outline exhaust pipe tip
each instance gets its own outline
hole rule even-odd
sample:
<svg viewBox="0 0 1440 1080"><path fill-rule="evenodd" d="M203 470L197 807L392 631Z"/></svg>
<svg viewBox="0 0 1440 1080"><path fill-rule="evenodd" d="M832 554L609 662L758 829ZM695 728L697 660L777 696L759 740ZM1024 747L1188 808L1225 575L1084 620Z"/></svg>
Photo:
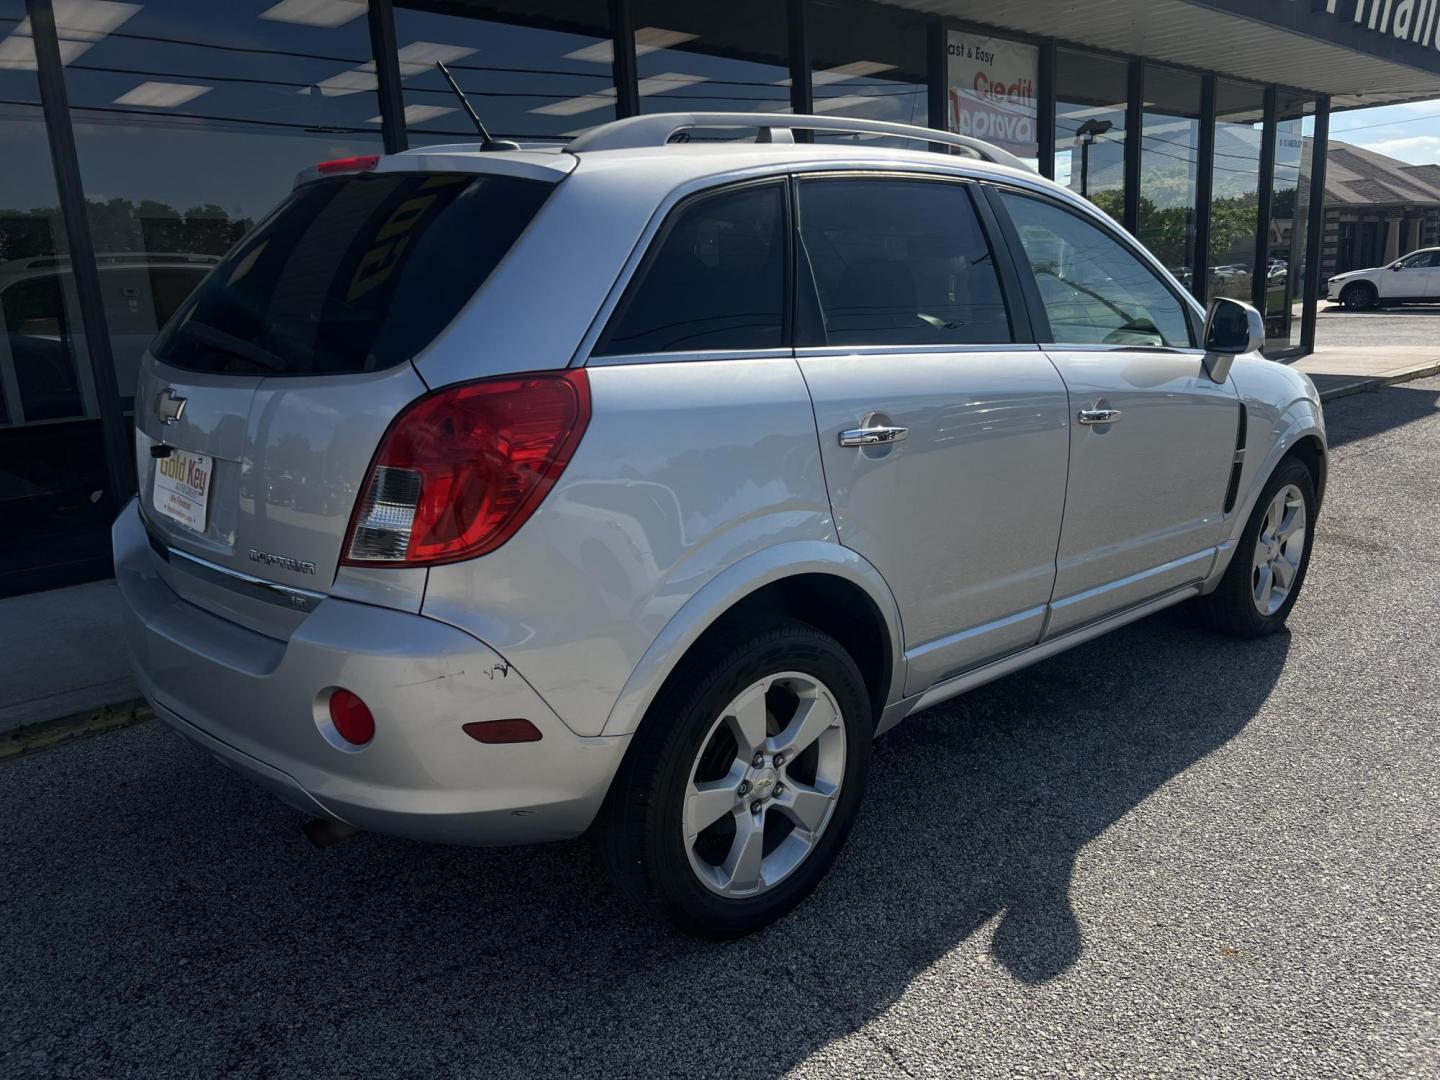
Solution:
<svg viewBox="0 0 1440 1080"><path fill-rule="evenodd" d="M362 830L342 822L329 819L313 819L302 825L302 830L307 839L318 849L324 850L361 834Z"/></svg>

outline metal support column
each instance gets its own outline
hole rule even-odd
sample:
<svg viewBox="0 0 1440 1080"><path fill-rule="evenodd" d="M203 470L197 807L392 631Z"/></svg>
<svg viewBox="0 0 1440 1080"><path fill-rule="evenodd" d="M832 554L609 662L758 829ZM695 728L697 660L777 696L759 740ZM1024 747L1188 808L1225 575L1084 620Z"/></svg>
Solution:
<svg viewBox="0 0 1440 1080"><path fill-rule="evenodd" d="M1138 236L1140 227L1139 201L1140 195L1142 142L1143 134L1143 62L1139 60L1130 60L1127 71L1126 130L1124 152L1124 227L1133 235Z"/></svg>
<svg viewBox="0 0 1440 1080"><path fill-rule="evenodd" d="M408 136L404 115L404 107L392 5L391 0L370 0L368 7L368 21L372 54L377 73L379 109L382 125L382 135L385 152L391 154L403 152L408 148Z"/></svg>
<svg viewBox="0 0 1440 1080"><path fill-rule="evenodd" d="M1196 193L1196 223L1192 256L1192 294L1202 303L1207 303L1207 294L1217 119L1216 100L1217 78L1211 73L1202 78Z"/></svg>
<svg viewBox="0 0 1440 1080"><path fill-rule="evenodd" d="M1042 175L1053 180L1055 173L1056 129L1056 81L1057 47L1052 44L1040 45L1036 92L1037 114L1037 149L1039 160L1039 169Z"/></svg>
<svg viewBox="0 0 1440 1080"><path fill-rule="evenodd" d="M617 94L616 105L616 118L624 118L640 114L639 101L637 66L631 8L628 0L610 0L609 9L613 51L613 76Z"/></svg>
<svg viewBox="0 0 1440 1080"><path fill-rule="evenodd" d="M1273 84L1266 87L1264 94L1264 118L1262 134L1254 263L1252 287L1252 300L1263 316L1267 314L1269 241L1273 195L1278 122L1277 87Z"/></svg>
<svg viewBox="0 0 1440 1080"><path fill-rule="evenodd" d="M799 115L808 115L814 113L811 77L812 59L809 44L808 21L808 0L788 0L787 14L790 81L790 101L792 113Z"/></svg>
<svg viewBox="0 0 1440 1080"><path fill-rule="evenodd" d="M1301 348L1306 354L1315 350L1316 322L1321 283L1325 218L1325 193L1330 113L1330 97L1322 96L1317 99L1312 142L1309 215L1308 219L1301 336Z"/></svg>
<svg viewBox="0 0 1440 1080"><path fill-rule="evenodd" d="M26 5L31 25L43 114L45 118L60 207L67 236L73 276L97 401L110 485L116 511L135 492L136 484L132 452L121 405L114 360L69 113L68 97L51 0L27 0ZM148 404L136 401L137 410Z"/></svg>
<svg viewBox="0 0 1440 1080"><path fill-rule="evenodd" d="M943 18L939 16L930 16L926 21L927 100L928 126L941 131L947 130L949 122L948 79L948 29ZM950 148L941 144L930 144L930 150L948 154Z"/></svg>

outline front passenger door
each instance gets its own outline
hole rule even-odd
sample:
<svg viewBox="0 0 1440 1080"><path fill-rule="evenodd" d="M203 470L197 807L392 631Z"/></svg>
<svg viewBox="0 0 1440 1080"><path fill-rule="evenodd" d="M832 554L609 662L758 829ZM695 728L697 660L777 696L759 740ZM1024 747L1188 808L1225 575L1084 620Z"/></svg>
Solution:
<svg viewBox="0 0 1440 1080"><path fill-rule="evenodd" d="M1413 253L1401 259L1379 275L1379 293L1383 299L1404 300L1418 300L1434 297L1438 294L1436 278L1437 274L1436 264L1438 252L1428 250Z"/></svg>
<svg viewBox="0 0 1440 1080"><path fill-rule="evenodd" d="M1202 351L1194 346L1188 309L1166 283L1120 239L1091 219L1048 199L1007 191L999 196L1023 252L1017 259L1032 276L1039 323L1048 320L1048 333L1036 329L1068 389L1071 422L1069 480L1047 636L1053 636L1204 578L1212 565L1221 532L1225 494L1236 451L1240 405L1232 381L1217 386L1205 371Z"/></svg>

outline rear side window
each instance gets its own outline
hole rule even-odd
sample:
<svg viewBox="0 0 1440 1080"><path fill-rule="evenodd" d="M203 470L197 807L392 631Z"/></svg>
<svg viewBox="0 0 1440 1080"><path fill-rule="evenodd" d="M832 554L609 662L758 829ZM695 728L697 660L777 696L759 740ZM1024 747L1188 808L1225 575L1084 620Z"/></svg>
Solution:
<svg viewBox="0 0 1440 1080"><path fill-rule="evenodd" d="M1182 302L1143 261L1095 224L1054 204L1009 192L1001 193L1024 250L1050 324L1050 340L1056 343L1188 347L1192 344L1189 320Z"/></svg>
<svg viewBox="0 0 1440 1080"><path fill-rule="evenodd" d="M784 187L778 182L709 194L681 205L672 213L622 299L593 352L598 356L692 351L774 348L783 344L785 242Z"/></svg>
<svg viewBox="0 0 1440 1080"><path fill-rule="evenodd" d="M799 225L805 253L814 278L824 326L824 340L798 342L811 345L905 345L1006 343L1013 340L994 261L966 187L958 183L897 179L824 179L802 181L799 187Z"/></svg>
<svg viewBox="0 0 1440 1080"><path fill-rule="evenodd" d="M486 279L534 215L552 187L548 183L497 175L380 173L324 180L300 187L218 265L157 338L152 350L164 363L199 372L286 375L337 374L385 369L413 357L434 339Z"/></svg>

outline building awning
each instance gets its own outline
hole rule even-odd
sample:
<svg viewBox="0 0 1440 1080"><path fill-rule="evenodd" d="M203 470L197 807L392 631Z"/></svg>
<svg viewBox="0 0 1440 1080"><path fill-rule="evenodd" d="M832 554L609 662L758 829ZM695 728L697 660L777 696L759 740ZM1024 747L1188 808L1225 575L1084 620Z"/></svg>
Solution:
<svg viewBox="0 0 1440 1080"><path fill-rule="evenodd" d="M1349 109L1440 97L1440 51L1433 46L1440 37L1440 4L1428 5L1430 26L1420 28L1389 25L1399 5L1375 4L1377 28L1370 28L1368 8L1362 8L1362 21L1354 21L1357 0L1335 0L1335 11L1292 0L1026 0L1022 3L998 4L990 0L892 0L899 6L971 22L1266 83L1275 83L1332 97L1332 109Z"/></svg>

